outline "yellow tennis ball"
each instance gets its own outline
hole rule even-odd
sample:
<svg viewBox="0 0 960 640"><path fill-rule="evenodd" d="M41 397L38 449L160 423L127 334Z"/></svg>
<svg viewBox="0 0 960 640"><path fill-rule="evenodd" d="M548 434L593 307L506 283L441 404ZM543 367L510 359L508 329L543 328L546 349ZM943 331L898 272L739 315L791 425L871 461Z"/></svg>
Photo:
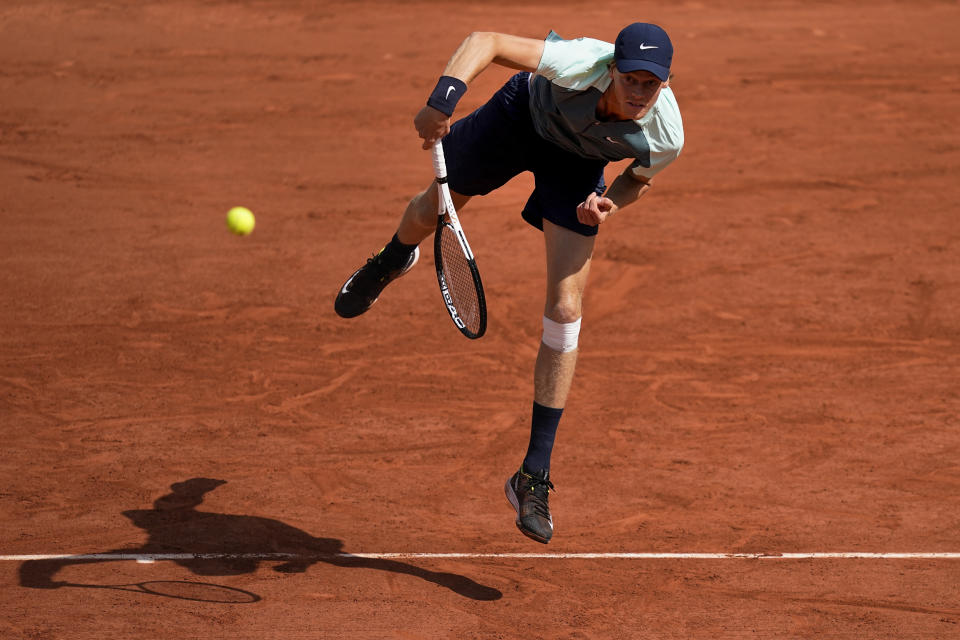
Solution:
<svg viewBox="0 0 960 640"><path fill-rule="evenodd" d="M255 219L253 213L246 207L237 206L230 209L227 215L227 227L234 233L238 235L248 235L253 231L255 224Z"/></svg>

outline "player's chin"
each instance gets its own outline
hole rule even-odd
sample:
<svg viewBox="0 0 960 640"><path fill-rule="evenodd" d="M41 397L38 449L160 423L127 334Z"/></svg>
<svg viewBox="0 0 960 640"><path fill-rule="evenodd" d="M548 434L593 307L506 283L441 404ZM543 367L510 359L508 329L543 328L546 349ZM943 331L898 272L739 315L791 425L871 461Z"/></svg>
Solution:
<svg viewBox="0 0 960 640"><path fill-rule="evenodd" d="M628 103L627 108L628 116L624 119L637 120L646 115L649 110L648 105L644 104Z"/></svg>

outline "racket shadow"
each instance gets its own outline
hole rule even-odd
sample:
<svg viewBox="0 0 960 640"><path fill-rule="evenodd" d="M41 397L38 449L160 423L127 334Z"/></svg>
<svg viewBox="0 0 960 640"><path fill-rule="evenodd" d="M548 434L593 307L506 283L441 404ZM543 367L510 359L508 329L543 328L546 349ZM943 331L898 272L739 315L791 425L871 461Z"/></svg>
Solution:
<svg viewBox="0 0 960 640"><path fill-rule="evenodd" d="M154 580L145 582L110 585L85 583L61 583L60 586L68 587L117 590L189 601L200 602L230 604L248 604L257 602L262 599L258 594L245 590L212 583L174 580Z"/></svg>
<svg viewBox="0 0 960 640"><path fill-rule="evenodd" d="M122 512L132 523L147 532L148 540L140 548L126 548L93 554L24 561L19 568L20 585L27 588L50 589L65 587L118 589L175 598L219 602L224 598L233 603L260 601L260 595L204 582L174 581L155 581L164 585L163 593L138 587L146 583L119 585L83 584L56 580L57 574L66 567L114 561L133 556L161 556L160 560L172 562L199 576L232 576L255 573L264 565L273 565L273 570L282 573L304 573L314 564L322 563L345 568L370 569L410 575L446 588L464 597L484 601L498 600L503 596L499 590L480 584L465 576L453 573L431 571L415 565L390 559L352 557L344 551L344 544L341 540L316 536L275 519L197 510L205 495L226 481L206 478L194 478L171 485L171 492L154 500L154 509L130 510Z"/></svg>

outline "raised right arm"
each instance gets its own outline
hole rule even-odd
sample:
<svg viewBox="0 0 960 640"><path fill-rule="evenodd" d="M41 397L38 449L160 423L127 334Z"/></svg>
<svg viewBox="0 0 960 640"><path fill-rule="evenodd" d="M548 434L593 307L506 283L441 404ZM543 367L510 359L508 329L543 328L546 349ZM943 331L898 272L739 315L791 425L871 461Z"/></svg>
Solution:
<svg viewBox="0 0 960 640"><path fill-rule="evenodd" d="M463 41L448 62L443 72L443 76L457 79L467 85L492 63L519 70L532 72L537 69L544 50L544 41L501 33L489 32L473 32ZM423 148L427 149L449 132L450 116L431 106L424 106L415 118L414 123L420 136L424 141ZM456 88L451 92L449 87L441 87L442 83L438 87L442 94L456 94Z"/></svg>
<svg viewBox="0 0 960 640"><path fill-rule="evenodd" d="M535 71L543 54L544 41L494 32L474 32L463 41L451 58L442 75L456 77L468 84L491 63L523 71Z"/></svg>

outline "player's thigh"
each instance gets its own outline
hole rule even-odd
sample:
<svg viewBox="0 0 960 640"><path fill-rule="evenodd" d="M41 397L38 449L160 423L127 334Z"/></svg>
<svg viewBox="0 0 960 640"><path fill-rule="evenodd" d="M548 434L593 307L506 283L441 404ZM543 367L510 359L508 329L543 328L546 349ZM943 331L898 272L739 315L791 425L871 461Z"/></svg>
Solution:
<svg viewBox="0 0 960 640"><path fill-rule="evenodd" d="M545 219L542 224L546 250L546 288L545 315L552 320L563 323L572 322L579 318L582 312L582 300L589 273L595 240L595 236L586 236L555 224Z"/></svg>
<svg viewBox="0 0 960 640"><path fill-rule="evenodd" d="M517 175L529 169L528 150L538 139L529 114L529 94L527 84L527 74L516 74L481 107L453 124L449 133L442 140L451 189L462 194L485 195L502 186Z"/></svg>
<svg viewBox="0 0 960 640"><path fill-rule="evenodd" d="M599 194L605 192L604 169L606 161L578 157L547 143L541 143L534 172L535 188L523 209L522 216L529 224L541 229L545 220L584 236L595 236L598 232L597 225L585 225L578 220L577 207L586 200L591 192Z"/></svg>

